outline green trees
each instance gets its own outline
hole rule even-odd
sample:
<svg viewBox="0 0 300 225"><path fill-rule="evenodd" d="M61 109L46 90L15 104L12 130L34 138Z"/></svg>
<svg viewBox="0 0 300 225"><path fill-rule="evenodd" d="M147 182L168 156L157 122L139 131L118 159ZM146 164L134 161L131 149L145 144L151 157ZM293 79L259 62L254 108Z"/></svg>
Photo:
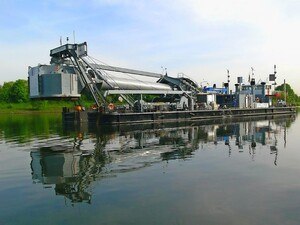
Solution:
<svg viewBox="0 0 300 225"><path fill-rule="evenodd" d="M287 103L295 105L299 105L300 103L300 98L294 91L289 84L286 83L285 86L286 84L286 97ZM279 91L283 94L281 94L281 98L283 101L285 97L284 88L285 90L284 85L284 84L281 85L276 87L275 91Z"/></svg>
<svg viewBox="0 0 300 225"><path fill-rule="evenodd" d="M2 85L4 86L0 86L0 100L1 102L12 103L19 103L26 102L29 100L28 89L28 84L26 80L22 80L20 79L14 82L6 82Z"/></svg>
<svg viewBox="0 0 300 225"><path fill-rule="evenodd" d="M14 82L6 82L3 84L4 85L0 87L0 101L3 102L9 102L9 96L10 90L13 85Z"/></svg>

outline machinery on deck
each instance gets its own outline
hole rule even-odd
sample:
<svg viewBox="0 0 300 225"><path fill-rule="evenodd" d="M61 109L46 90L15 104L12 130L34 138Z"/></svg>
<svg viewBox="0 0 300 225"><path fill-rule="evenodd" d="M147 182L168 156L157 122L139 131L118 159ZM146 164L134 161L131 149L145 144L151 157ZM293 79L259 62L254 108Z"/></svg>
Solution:
<svg viewBox="0 0 300 225"><path fill-rule="evenodd" d="M97 62L87 54L87 42L79 44L66 44L50 50L51 61L49 65L39 65L35 67L29 67L28 74L30 94L30 99L68 98L77 100L84 89L88 89L92 96L98 109L111 110L115 107L108 100L107 96L112 95L118 95L121 102L124 101L129 108L137 112L152 111L157 109L164 110L179 110L186 109L193 110L195 107L196 94L199 93L199 88L196 83L186 76L176 77L161 74L104 65ZM136 76L150 77L156 79L156 83L139 79ZM147 95L156 96L150 101L145 101L142 95ZM130 78L124 78L123 74L128 74ZM140 98L135 98L137 94Z"/></svg>

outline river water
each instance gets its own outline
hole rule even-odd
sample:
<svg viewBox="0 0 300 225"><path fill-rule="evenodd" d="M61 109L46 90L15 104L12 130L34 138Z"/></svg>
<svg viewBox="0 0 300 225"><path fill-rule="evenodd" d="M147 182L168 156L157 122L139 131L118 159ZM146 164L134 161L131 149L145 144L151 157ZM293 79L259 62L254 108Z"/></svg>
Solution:
<svg viewBox="0 0 300 225"><path fill-rule="evenodd" d="M245 119L241 121L214 121L198 124L167 124L136 126L106 127L96 127L85 125L79 127L63 126L60 116L55 114L43 115L0 115L0 224L4 225L101 224L179 224L213 224L248 225L265 224L275 225L292 224L300 224L300 159L299 140L300 121L296 116L290 117Z"/></svg>

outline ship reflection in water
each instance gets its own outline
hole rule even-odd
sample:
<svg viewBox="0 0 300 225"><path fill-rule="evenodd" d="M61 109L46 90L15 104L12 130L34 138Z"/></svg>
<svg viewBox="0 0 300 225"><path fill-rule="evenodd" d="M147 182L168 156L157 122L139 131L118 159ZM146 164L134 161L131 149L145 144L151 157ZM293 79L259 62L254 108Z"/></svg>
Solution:
<svg viewBox="0 0 300 225"><path fill-rule="evenodd" d="M167 127L156 129L140 130L120 129L109 133L101 131L71 133L69 136L73 136L74 141L63 144L54 142L48 142L31 151L31 159L32 178L35 183L42 183L45 188L54 188L55 194L63 196L70 200L72 204L80 202L91 203L92 195L92 183L96 180L114 177L121 173L135 171L152 165L159 162L179 159L184 160L188 160L193 157L194 151L200 151L208 147L213 148L213 146L224 146L223 149L229 152L227 157L231 157L233 153L237 154L241 153L248 154L250 160L255 160L255 155L258 147L264 150L268 149L276 167L278 163L278 156L279 150L277 144L278 135L286 143L286 128L292 119L279 121L266 120L246 122L203 125L197 126Z"/></svg>

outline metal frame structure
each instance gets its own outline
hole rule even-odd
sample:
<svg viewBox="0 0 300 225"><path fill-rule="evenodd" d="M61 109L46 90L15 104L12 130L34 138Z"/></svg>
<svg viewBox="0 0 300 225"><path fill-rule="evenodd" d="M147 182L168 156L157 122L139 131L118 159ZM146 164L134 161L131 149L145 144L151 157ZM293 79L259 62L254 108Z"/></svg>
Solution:
<svg viewBox="0 0 300 225"><path fill-rule="evenodd" d="M94 63L90 63L87 59L88 56L87 51L87 43L85 42L79 44L67 44L50 50L51 62L60 64L65 63L73 64L76 72L79 76L79 80L84 88L86 86L91 93L95 102L98 107L103 106L107 106L106 97L111 94L119 94L130 106L134 106L134 101L130 95L138 94L141 95L145 94L170 95L184 96L189 98L193 103L193 96L197 91L197 84L186 78L175 78L160 74L143 71L105 65L101 65ZM102 71L110 71L157 78L159 79L155 85L161 87L161 90L155 88L141 81L141 84L148 85L147 90L141 86L138 90L122 90L118 85L117 80L115 81L116 85L112 85L111 81L105 75ZM109 88L103 95L103 90L100 88L105 84ZM88 71L92 70L92 72Z"/></svg>

